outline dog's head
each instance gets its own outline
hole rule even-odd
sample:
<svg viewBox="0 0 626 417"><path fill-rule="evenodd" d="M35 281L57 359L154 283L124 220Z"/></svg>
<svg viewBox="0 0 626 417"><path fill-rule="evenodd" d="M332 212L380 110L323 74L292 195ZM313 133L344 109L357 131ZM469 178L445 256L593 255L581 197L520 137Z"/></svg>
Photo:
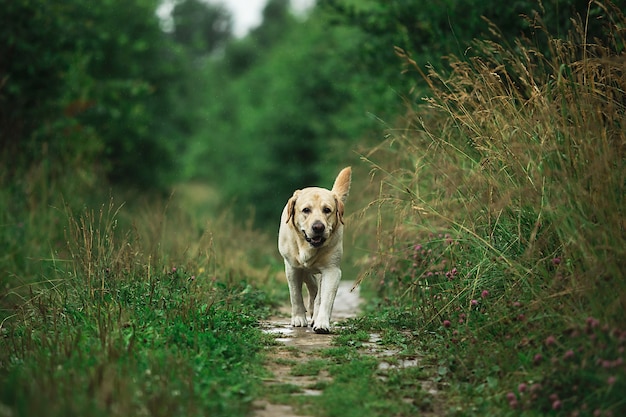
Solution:
<svg viewBox="0 0 626 417"><path fill-rule="evenodd" d="M321 247L333 234L339 226L343 224L344 208L344 203L349 191L351 178L351 168L346 168L338 175L332 190L315 187L311 187L295 191L293 195L289 200L287 206L287 223L292 222L294 227L310 245L316 248Z"/></svg>
<svg viewBox="0 0 626 417"><path fill-rule="evenodd" d="M335 197L331 191L319 188L306 188L301 190L297 190L289 200L287 209L289 216L286 222L292 222L294 227L300 232L306 241L314 247L321 247L328 240L339 224L343 222L343 203Z"/></svg>

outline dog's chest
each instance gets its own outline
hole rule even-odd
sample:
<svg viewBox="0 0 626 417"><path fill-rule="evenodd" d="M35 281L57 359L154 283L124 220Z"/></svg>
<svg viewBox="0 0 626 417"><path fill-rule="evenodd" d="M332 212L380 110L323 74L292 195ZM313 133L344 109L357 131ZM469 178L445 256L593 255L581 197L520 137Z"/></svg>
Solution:
<svg viewBox="0 0 626 417"><path fill-rule="evenodd" d="M302 248L298 253L297 260L300 265L300 267L313 270L317 269L316 266L320 257L320 250L314 250Z"/></svg>

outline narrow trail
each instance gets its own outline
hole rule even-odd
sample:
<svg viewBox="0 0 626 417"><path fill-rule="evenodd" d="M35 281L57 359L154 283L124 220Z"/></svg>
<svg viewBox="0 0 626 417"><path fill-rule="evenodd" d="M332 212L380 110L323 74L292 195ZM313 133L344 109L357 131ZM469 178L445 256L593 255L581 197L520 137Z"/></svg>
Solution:
<svg viewBox="0 0 626 417"><path fill-rule="evenodd" d="M299 395L320 395L321 391L310 388L318 382L331 379L328 375L323 373L314 377L292 375L292 367L299 362L305 362L310 359L305 353L330 347L332 340L332 335L322 334L316 334L311 327L303 328L295 328L290 325L290 307L284 306L279 315L262 324L266 332L277 335L276 341L282 344L269 354L268 361L268 368L274 377L265 380L265 384L270 385L290 384L302 388ZM353 283L349 281L341 281L333 308L332 321L336 322L358 316L361 299L358 287L353 289ZM296 414L291 406L282 404L273 404L266 400L260 400L255 403L254 417L307 417Z"/></svg>
<svg viewBox="0 0 626 417"><path fill-rule="evenodd" d="M303 397L322 395L322 390L316 387L333 380L325 369L313 376L302 375L294 370L299 365L306 364L321 349L332 347L333 334L317 334L310 328L295 328L290 325L290 307L286 304L278 315L261 324L265 332L275 335L278 346L273 347L268 354L266 366L271 376L263 382L270 392L288 386L294 388L286 395L295 395ZM420 367L422 369L433 368L424 365L419 357L403 357L398 349L390 349L381 342L381 334L371 333L369 340L359 348L363 354L379 358L379 378L384 378L385 373L392 369ZM361 300L358 287L354 289L351 280L340 283L334 306L332 319L336 330L340 325L340 321L359 316ZM310 417L296 412L291 405L274 403L268 397L254 402L253 417ZM420 415L434 417L443 415L444 402L437 381L431 376L417 381L423 391L432 401L431 407L421 409ZM436 371L431 369L430 375L434 375ZM412 402L412 398L405 398L407 402Z"/></svg>

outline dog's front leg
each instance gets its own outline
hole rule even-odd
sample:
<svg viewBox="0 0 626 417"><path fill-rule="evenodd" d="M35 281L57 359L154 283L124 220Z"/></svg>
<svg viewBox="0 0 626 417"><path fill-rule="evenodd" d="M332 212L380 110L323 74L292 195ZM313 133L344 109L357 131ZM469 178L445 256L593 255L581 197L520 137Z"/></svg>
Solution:
<svg viewBox="0 0 626 417"><path fill-rule="evenodd" d="M289 288L292 310L291 321L291 325L295 327L307 327L306 311L303 300L302 291L303 280L305 271L301 269L294 268L287 262L285 262L285 269Z"/></svg>
<svg viewBox="0 0 626 417"><path fill-rule="evenodd" d="M314 323L315 317L316 307L315 303L318 299L319 279L319 274L316 275L312 274L304 274L304 283L306 284L309 296L309 300L308 307L309 308L308 312Z"/></svg>
<svg viewBox="0 0 626 417"><path fill-rule="evenodd" d="M313 330L317 333L330 333L330 322L333 306L337 291L342 275L341 270L337 267L331 267L322 271L321 275L319 293L316 302Z"/></svg>

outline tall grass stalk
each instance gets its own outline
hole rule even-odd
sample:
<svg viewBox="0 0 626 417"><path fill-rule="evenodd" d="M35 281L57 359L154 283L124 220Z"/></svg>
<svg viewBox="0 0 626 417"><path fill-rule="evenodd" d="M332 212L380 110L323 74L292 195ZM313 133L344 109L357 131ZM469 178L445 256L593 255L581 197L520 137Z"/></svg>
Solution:
<svg viewBox="0 0 626 417"><path fill-rule="evenodd" d="M408 114L406 129L391 140L401 156L396 174L386 178L409 204L400 208L400 218L415 218L418 223L446 224L473 237L472 245L479 245L527 278L553 269L552 259L559 259L559 273L564 282L553 295L566 295L584 299L594 314L624 323L623 311L626 306L626 285L623 278L626 265L625 201L626 93L624 15L611 3L593 2L593 7L602 9L606 23L606 36L603 40L586 38L586 21L578 15L574 31L565 40L552 37L537 14L531 21L537 33L547 39L548 50L540 50L527 39L520 39L513 45L499 44L497 28L490 26L496 40L476 41L466 58L449 57L451 72L444 73L432 68L424 76L431 90L424 106L418 106ZM405 51L397 50L409 69L421 71ZM499 242L503 227L511 233L503 247Z"/></svg>
<svg viewBox="0 0 626 417"><path fill-rule="evenodd" d="M412 340L433 356L453 415L622 415L626 410L622 395L626 382L626 282L624 274L626 263L625 199L626 169L626 19L621 10L609 2L590 2L588 12L605 23L603 37L589 39L587 19L575 15L575 29L564 39L552 36L537 14L528 19L534 39L521 38L509 46L491 24L492 40L475 41L464 57L450 57L447 71L430 67L424 73L407 52L397 49L408 74L418 74L428 85L427 95L420 104L410 103L403 127L365 157L382 180L379 200L369 206L375 209L377 247L366 276L385 311L377 316L382 329L389 327L411 331Z"/></svg>
<svg viewBox="0 0 626 417"><path fill-rule="evenodd" d="M116 205L112 199L98 208L71 209L68 203L64 211L43 206L31 215L44 219L64 213L66 220L52 236L65 236L65 244L55 245L49 258L37 253L30 255L30 262L52 264L36 277L18 268L13 270L14 279L5 279L0 295L0 409L10 415L174 415L246 415L250 409L261 367L259 352L267 341L255 323L266 312L272 300L259 289L269 278L274 249L262 235L252 237L253 230L236 226L228 214L204 223L189 215L189 210L173 198L167 203ZM259 264L266 266L252 274ZM40 235L25 235L34 239Z"/></svg>

